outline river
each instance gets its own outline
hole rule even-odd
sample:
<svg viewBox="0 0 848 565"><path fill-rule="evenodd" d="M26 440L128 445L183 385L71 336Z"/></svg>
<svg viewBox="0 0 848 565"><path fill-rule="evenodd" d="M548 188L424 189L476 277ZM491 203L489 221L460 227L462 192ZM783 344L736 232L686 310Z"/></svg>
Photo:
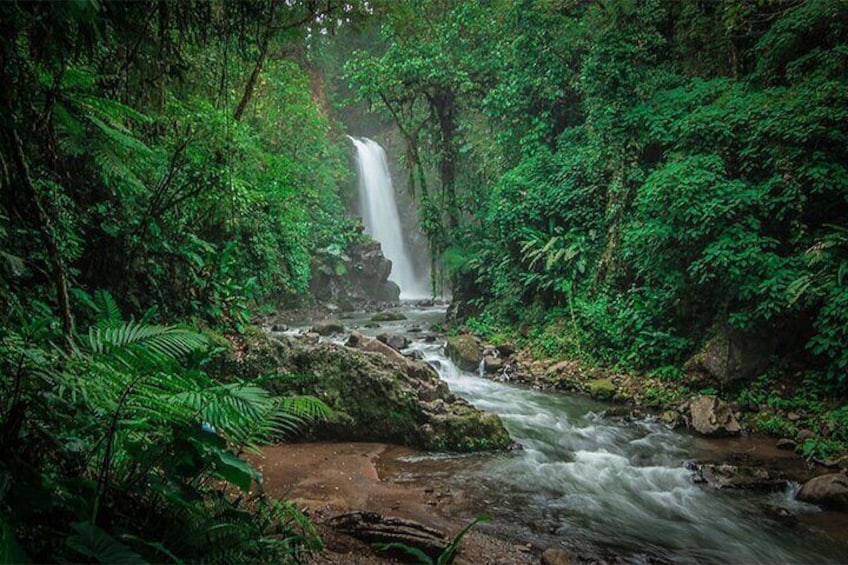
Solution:
<svg viewBox="0 0 848 565"><path fill-rule="evenodd" d="M473 507L493 515L512 538L540 545L591 546L601 548L601 555L625 556L631 562L669 561L684 563L840 563L848 562L848 548L830 538L828 530L818 527L824 522L845 519L844 515L820 512L816 507L795 501L791 487L785 492L768 494L715 489L694 483L684 463L712 451L721 452L721 441L706 442L650 419L627 422L603 415L608 406L581 396L542 392L489 380L458 369L443 353L443 340L426 342L420 331L443 317L443 309L411 309L407 309L408 321L382 324L380 328L358 328L373 335L381 331L403 333L414 339L410 349L418 350L433 365L452 390L479 408L499 414L519 448L507 453L468 456L418 455L407 457L408 472L419 475L438 474L451 488L463 491ZM778 507L789 511L791 524L768 511ZM368 320L365 316L346 321L353 327Z"/></svg>

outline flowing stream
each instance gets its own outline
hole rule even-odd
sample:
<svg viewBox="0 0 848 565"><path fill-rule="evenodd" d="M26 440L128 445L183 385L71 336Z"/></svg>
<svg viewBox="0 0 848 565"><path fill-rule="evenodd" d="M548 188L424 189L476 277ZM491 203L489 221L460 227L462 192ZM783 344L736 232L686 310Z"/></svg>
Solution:
<svg viewBox="0 0 848 565"><path fill-rule="evenodd" d="M625 422L603 416L606 405L584 397L542 392L488 380L458 369L443 353L443 341L426 343L416 329L410 349L419 350L426 361L432 363L453 391L481 409L499 414L520 449L508 453L467 456L415 455L406 463L419 466L418 475L436 474L477 502L477 510L492 514L500 524L508 524L509 536L544 546L560 544L603 548L607 555L627 556L627 561L648 563L657 560L687 563L842 563L848 561L848 549L803 519L830 514L837 521L840 515L820 512L816 507L795 501L791 487L787 492L767 494L738 491L721 491L693 483L684 461L704 455L703 440L673 431L663 424L649 420ZM405 333L413 326L424 326L441 318L443 310L408 309L409 321L385 324L378 329L359 328L365 333L391 332ZM769 507L788 510L798 522L790 525L770 516Z"/></svg>
<svg viewBox="0 0 848 565"><path fill-rule="evenodd" d="M368 138L349 137L356 148L360 210L366 231L372 238L381 243L384 256L392 261L392 269L389 278L401 288L401 297L405 299L425 298L430 296L427 274L417 273L406 246L392 182L385 152L379 144Z"/></svg>

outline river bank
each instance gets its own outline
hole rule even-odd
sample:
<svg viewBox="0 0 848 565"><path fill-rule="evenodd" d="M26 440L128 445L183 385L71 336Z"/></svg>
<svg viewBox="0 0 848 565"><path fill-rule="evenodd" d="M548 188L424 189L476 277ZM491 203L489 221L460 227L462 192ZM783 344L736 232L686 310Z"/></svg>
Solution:
<svg viewBox="0 0 848 565"><path fill-rule="evenodd" d="M339 563L372 564L397 563L396 559L375 550L373 546L341 533L327 523L331 518L348 512L364 510L416 522L443 532L449 537L457 535L468 522L464 517L469 503L461 491L455 491L437 475L421 481L418 475L410 476L402 460L422 453L387 443L340 443L320 443L286 444L266 448L252 460L262 473L264 491L274 497L290 500L306 511L318 528L326 547L325 553L312 558L311 563ZM538 563L538 557L530 546L510 543L476 529L465 537L456 564L515 564Z"/></svg>
<svg viewBox="0 0 848 565"><path fill-rule="evenodd" d="M351 550L357 559L370 559L373 553L366 545L347 549L350 541L319 524L346 508L387 510L389 515L400 511L452 534L480 513L492 513L495 522L477 528L508 545L494 550L506 556L527 554L537 562L543 549L556 548L567 550L572 562L725 562L732 560L763 562L811 560L837 562L848 546L848 527L842 515L796 502L790 481L805 479L810 471L801 459L761 438L708 439L674 431L646 411L614 417L616 406L581 395L566 395L480 378L477 371L463 371L444 355L444 340L438 331L442 309L406 308L401 319L374 323L370 314L351 315L325 337L309 331L318 325L303 323L280 334L295 340L313 340L343 345L352 333L404 337L402 353L432 365L453 393L481 409L498 414L521 450L467 455L384 452L359 454L358 466L367 460L373 468L358 468L349 475L290 485L279 492L299 493L327 537L331 559L349 563ZM773 469L781 475L774 488L756 491L727 489L699 482L697 474L683 464L693 460L706 465L732 464ZM384 495L374 494L356 476L375 478L382 484L414 489L412 494L390 489ZM313 458L305 473L347 465ZM340 495L319 486L339 486Z"/></svg>

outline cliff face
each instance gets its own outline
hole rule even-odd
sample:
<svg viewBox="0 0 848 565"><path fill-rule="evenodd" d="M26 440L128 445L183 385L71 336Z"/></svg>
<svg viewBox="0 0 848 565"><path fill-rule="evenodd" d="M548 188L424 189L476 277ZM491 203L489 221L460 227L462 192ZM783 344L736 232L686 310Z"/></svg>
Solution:
<svg viewBox="0 0 848 565"><path fill-rule="evenodd" d="M369 241L352 245L341 257L336 257L332 265L327 259L316 258L313 268L313 276L310 289L313 295L319 302L332 303L346 311L366 308L382 303L394 303L399 301L400 290L397 284L388 280L392 265L391 261L383 256L380 242Z"/></svg>

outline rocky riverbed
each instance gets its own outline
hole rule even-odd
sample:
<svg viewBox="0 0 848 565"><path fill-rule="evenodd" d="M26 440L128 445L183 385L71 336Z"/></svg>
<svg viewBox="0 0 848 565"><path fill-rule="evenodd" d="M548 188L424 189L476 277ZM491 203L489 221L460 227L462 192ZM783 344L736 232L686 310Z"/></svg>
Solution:
<svg viewBox="0 0 848 565"><path fill-rule="evenodd" d="M460 370L444 356L440 334L430 331L432 312L418 311L373 322L370 315L264 334L235 349L228 364L258 375L272 368L282 374L312 374L314 383L279 390L313 393L329 401L344 420L312 429L312 438L402 443L435 451L507 447L504 425L523 448L518 451L462 457L417 454L383 444L323 444L298 452L295 445L265 451L266 488L297 498L312 513L331 548L323 562L382 562L369 546L338 532L329 525L333 517L358 509L416 521L452 536L479 513L494 513L496 519L467 540L477 563L538 562L544 551L577 562L641 560L645 562L684 561L716 561L745 554L756 562L821 554L828 561L848 546L844 513L822 512L794 501L793 483L810 477L810 469L790 452L777 449L773 441L739 436L733 425L736 415L708 396L675 410L677 423L697 431L700 424L726 428L715 435L730 435L727 439L679 435L644 408L629 404L608 405L589 400L573 403L566 397L517 389L471 376L480 373L502 381L520 374L521 354L504 344L497 348L465 335L466 351L479 357L463 363L457 356L458 346L448 341L447 351L466 371ZM669 528L655 512L682 513L691 524L678 533L699 547L685 549L663 533ZM597 373L568 387L595 397L622 400L618 378L611 395ZM554 362L543 371L528 372L527 383L541 389L538 379L573 372ZM600 504L624 521L622 526L607 526L591 507ZM356 410L363 393L389 400L374 403L375 413ZM740 521L735 530L716 529L712 514ZM739 531L756 549L732 549ZM653 507L652 496L684 496ZM573 496L589 505L565 511ZM403 407L404 418L377 415ZM608 540L597 530L612 527L617 534ZM470 417L474 424L446 425L446 420L463 421ZM827 481L828 488L845 485L838 477ZM803 536L813 536L812 549L804 547ZM713 546L727 537L729 548ZM774 539L770 529L786 530ZM477 409L500 413L500 419ZM641 509L627 520L631 507Z"/></svg>

